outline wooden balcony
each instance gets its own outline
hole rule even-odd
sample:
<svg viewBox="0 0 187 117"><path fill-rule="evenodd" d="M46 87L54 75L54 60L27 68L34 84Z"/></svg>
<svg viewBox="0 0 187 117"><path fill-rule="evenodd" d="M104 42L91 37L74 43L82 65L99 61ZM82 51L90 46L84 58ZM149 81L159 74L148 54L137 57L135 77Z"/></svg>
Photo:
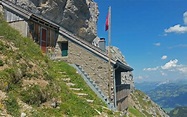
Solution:
<svg viewBox="0 0 187 117"><path fill-rule="evenodd" d="M120 84L122 85L117 85L116 88L116 94L117 106L119 111L123 111L128 108L128 96L130 93L130 84Z"/></svg>

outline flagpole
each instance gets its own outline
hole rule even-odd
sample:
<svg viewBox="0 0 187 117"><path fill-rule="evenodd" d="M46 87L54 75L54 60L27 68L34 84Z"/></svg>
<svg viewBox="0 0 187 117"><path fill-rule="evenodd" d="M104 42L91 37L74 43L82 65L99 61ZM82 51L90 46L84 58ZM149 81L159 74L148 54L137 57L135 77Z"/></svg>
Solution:
<svg viewBox="0 0 187 117"><path fill-rule="evenodd" d="M108 28L109 26L108 35L108 59L109 57L108 66L108 92L109 100L110 102L111 96L111 49L110 51L111 47L110 48L111 44L111 5L109 8L109 24Z"/></svg>

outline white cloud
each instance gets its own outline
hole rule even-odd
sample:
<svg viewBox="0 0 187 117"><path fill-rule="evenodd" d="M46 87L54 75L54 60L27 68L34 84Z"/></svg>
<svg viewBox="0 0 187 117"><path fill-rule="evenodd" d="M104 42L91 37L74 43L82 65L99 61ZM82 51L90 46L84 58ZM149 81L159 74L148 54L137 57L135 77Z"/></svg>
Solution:
<svg viewBox="0 0 187 117"><path fill-rule="evenodd" d="M181 65L179 65L177 69L178 71L182 73L187 75L187 66Z"/></svg>
<svg viewBox="0 0 187 117"><path fill-rule="evenodd" d="M167 59L167 56L165 55L163 55L161 59L163 60Z"/></svg>
<svg viewBox="0 0 187 117"><path fill-rule="evenodd" d="M142 80L144 78L142 76L138 76L137 79Z"/></svg>
<svg viewBox="0 0 187 117"><path fill-rule="evenodd" d="M167 36L169 34L164 33L166 34L163 34L163 36Z"/></svg>
<svg viewBox="0 0 187 117"><path fill-rule="evenodd" d="M155 71L159 69L158 65L157 67L151 68L144 68L143 71Z"/></svg>
<svg viewBox="0 0 187 117"><path fill-rule="evenodd" d="M160 67L163 69L169 69L177 67L178 60L176 58L175 60L171 60L163 66Z"/></svg>
<svg viewBox="0 0 187 117"><path fill-rule="evenodd" d="M162 71L160 72L162 76L166 76L168 75L164 72Z"/></svg>
<svg viewBox="0 0 187 117"><path fill-rule="evenodd" d="M187 25L187 10L183 15L184 24Z"/></svg>
<svg viewBox="0 0 187 117"><path fill-rule="evenodd" d="M172 60L169 60L171 61L165 63L163 66L159 66L150 68L144 68L143 71L147 71L153 73L159 74L164 77L169 76L172 74L180 75L181 77L181 75L185 77L186 75L187 77L187 65L179 64L179 61L176 59ZM143 77L139 77L139 79L146 79ZM152 72L153 71L155 72Z"/></svg>
<svg viewBox="0 0 187 117"><path fill-rule="evenodd" d="M169 47L169 49L178 48L187 48L187 44L180 44L173 46Z"/></svg>
<svg viewBox="0 0 187 117"><path fill-rule="evenodd" d="M187 26L182 26L179 24L176 25L164 30L165 33L187 33ZM183 20L185 25L187 25L187 10L183 15Z"/></svg>
<svg viewBox="0 0 187 117"><path fill-rule="evenodd" d="M162 44L160 43L154 43L155 46L160 46Z"/></svg>
<svg viewBox="0 0 187 117"><path fill-rule="evenodd" d="M180 24L178 24L174 26L164 30L166 34L167 33L186 33L187 31L187 26L180 26Z"/></svg>
<svg viewBox="0 0 187 117"><path fill-rule="evenodd" d="M177 65L178 61L176 58L175 60L171 60L168 62L163 66L160 67L164 70L175 71L179 71L179 72L187 75L187 66L180 64L178 64Z"/></svg>
<svg viewBox="0 0 187 117"><path fill-rule="evenodd" d="M135 77L136 80L144 80L149 78L149 76L148 75L144 76L138 75L140 76Z"/></svg>

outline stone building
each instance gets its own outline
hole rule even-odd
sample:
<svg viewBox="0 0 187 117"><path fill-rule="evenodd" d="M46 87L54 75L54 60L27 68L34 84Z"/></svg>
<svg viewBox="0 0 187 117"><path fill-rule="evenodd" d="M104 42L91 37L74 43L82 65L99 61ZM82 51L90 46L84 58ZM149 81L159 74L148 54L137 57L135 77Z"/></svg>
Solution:
<svg viewBox="0 0 187 117"><path fill-rule="evenodd" d="M128 82L126 82L126 79L132 79L133 77L131 72L133 69L127 64L122 56L121 57L117 51L116 54L118 56L113 55L111 59L108 57L108 53L104 50L99 48L67 31L63 28L49 20L27 11L11 2L5 0L1 0L0 3L3 7L6 21L10 23L10 25L20 31L23 36L31 37L34 41L40 45L42 51L49 55L52 59L65 61L72 65L82 76L86 82L99 97L107 104L110 109L125 111L128 107L128 96L130 92L130 88L134 86ZM115 52L116 48L111 46L111 52ZM100 42L104 41L97 41Z"/></svg>

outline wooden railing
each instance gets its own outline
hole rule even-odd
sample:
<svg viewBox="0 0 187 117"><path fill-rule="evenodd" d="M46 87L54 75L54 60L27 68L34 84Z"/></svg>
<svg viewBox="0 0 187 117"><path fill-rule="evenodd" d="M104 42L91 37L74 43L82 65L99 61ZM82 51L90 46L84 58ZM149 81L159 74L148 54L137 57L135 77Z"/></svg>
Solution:
<svg viewBox="0 0 187 117"><path fill-rule="evenodd" d="M116 88L116 95L117 101L121 100L129 95L130 91L130 84L123 84L121 85L117 85Z"/></svg>

